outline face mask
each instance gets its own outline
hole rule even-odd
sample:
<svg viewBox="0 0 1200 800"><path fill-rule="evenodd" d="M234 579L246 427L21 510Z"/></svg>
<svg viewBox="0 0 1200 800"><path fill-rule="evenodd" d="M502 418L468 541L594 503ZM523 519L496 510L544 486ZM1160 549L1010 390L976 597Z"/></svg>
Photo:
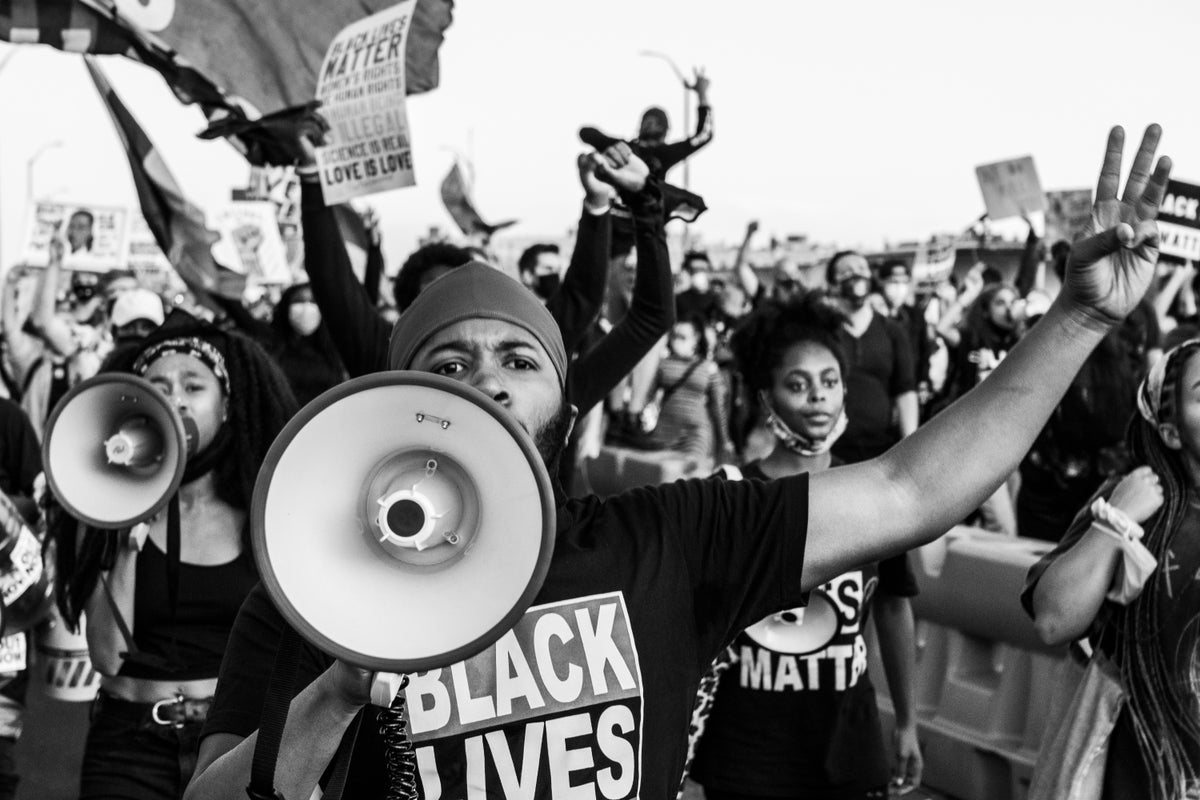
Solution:
<svg viewBox="0 0 1200 800"><path fill-rule="evenodd" d="M859 301L863 300L869 295L870 283L869 279L861 276L851 276L842 280L839 284L839 292L842 298L851 301Z"/></svg>
<svg viewBox="0 0 1200 800"><path fill-rule="evenodd" d="M536 277L533 289L535 293L544 300L548 299L556 293L561 284L561 276L556 273L550 273Z"/></svg>
<svg viewBox="0 0 1200 800"><path fill-rule="evenodd" d="M320 325L322 319L319 307L315 302L299 302L291 304L288 310L289 321L295 331L302 336L308 336L314 333Z"/></svg>
<svg viewBox="0 0 1200 800"><path fill-rule="evenodd" d="M822 438L817 438L803 435L794 431L775 414L766 391L759 391L759 401L768 412L766 422L769 429L775 437L779 441L790 451L801 456L811 457L826 453L846 430L848 419L844 408L840 411L837 419L829 434Z"/></svg>
<svg viewBox="0 0 1200 800"><path fill-rule="evenodd" d="M908 296L908 286L901 284L886 283L883 288L884 295L889 306L893 308L897 308L904 304Z"/></svg>

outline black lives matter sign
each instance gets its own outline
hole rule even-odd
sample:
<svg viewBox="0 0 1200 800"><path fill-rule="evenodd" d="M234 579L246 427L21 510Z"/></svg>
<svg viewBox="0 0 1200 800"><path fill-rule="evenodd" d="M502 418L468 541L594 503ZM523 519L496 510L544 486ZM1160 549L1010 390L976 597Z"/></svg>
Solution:
<svg viewBox="0 0 1200 800"><path fill-rule="evenodd" d="M1200 186L1175 180L1169 180L1166 193L1159 210L1158 221L1160 236L1160 253L1194 261L1200 261Z"/></svg>

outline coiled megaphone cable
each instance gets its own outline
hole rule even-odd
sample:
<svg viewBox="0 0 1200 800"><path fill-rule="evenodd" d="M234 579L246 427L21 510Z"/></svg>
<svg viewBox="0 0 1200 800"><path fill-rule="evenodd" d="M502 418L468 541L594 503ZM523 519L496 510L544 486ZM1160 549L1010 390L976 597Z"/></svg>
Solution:
<svg viewBox="0 0 1200 800"><path fill-rule="evenodd" d="M408 734L405 707L405 689L410 681L408 675L402 675L400 681L399 688L389 706L381 711L378 716L380 730L385 748L385 765L388 778L387 800L418 800L417 775L417 762L413 742Z"/></svg>

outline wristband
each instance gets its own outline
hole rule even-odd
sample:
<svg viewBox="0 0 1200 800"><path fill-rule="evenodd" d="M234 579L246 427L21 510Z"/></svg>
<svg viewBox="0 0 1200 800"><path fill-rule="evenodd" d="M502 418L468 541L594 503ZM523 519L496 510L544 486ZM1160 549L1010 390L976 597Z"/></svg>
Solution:
<svg viewBox="0 0 1200 800"><path fill-rule="evenodd" d="M301 182L312 183L319 182L319 169L317 165L301 165L295 167L295 173Z"/></svg>
<svg viewBox="0 0 1200 800"><path fill-rule="evenodd" d="M1121 510L1111 505L1108 501L1101 497L1096 499L1090 507L1094 526L1103 532L1124 541L1140 541L1144 535L1142 527Z"/></svg>

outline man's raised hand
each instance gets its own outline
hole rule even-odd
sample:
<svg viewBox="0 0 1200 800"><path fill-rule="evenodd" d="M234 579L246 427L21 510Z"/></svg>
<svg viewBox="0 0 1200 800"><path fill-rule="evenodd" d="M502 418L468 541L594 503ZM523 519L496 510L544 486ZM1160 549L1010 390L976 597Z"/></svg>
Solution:
<svg viewBox="0 0 1200 800"><path fill-rule="evenodd" d="M590 208L600 209L610 204L615 191L596 175L597 166L594 154L580 154L577 160L577 165L580 177L580 181L585 191L585 202Z"/></svg>
<svg viewBox="0 0 1200 800"><path fill-rule="evenodd" d="M1087 238L1073 245L1067 268L1064 294L1070 310L1082 314L1085 321L1094 325L1107 326L1119 322L1137 305L1153 278L1158 257L1158 229L1155 221L1166 187L1171 167L1171 160L1164 155L1151 170L1162 130L1156 123L1147 128L1129 173L1124 192L1118 200L1124 132L1120 125L1111 130L1099 180Z"/></svg>
<svg viewBox="0 0 1200 800"><path fill-rule="evenodd" d="M645 162L633 153L629 145L623 142L617 142L599 153L593 153L591 157L598 177L623 192L632 193L640 192L644 187L649 174L648 168Z"/></svg>

